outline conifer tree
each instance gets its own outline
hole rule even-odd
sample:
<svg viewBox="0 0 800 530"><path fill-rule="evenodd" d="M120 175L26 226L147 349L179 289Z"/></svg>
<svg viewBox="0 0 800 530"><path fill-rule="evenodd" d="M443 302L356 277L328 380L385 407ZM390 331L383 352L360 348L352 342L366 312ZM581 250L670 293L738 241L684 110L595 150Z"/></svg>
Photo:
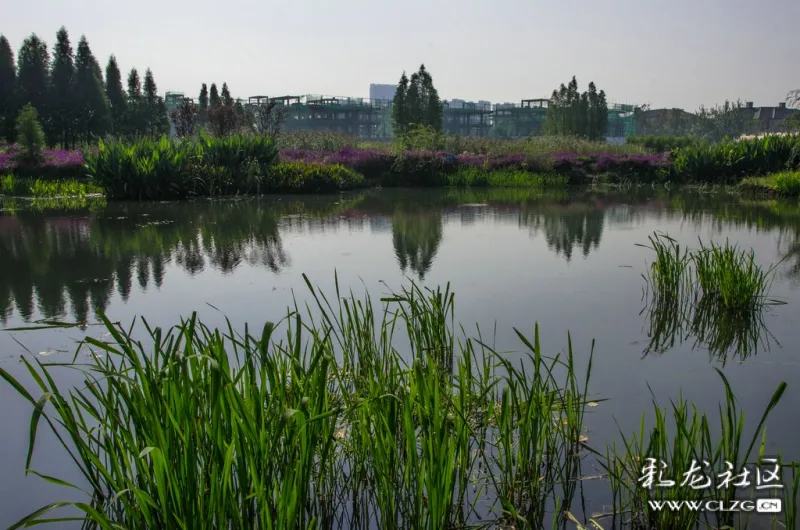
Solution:
<svg viewBox="0 0 800 530"><path fill-rule="evenodd" d="M50 129L48 102L49 69L50 59L46 44L37 35L33 34L24 40L17 57L16 103L18 108L29 103L35 108L46 133Z"/></svg>
<svg viewBox="0 0 800 530"><path fill-rule="evenodd" d="M222 103L226 106L231 106L235 103L233 99L228 88L227 83L224 82L222 86L221 92L220 96L221 96Z"/></svg>
<svg viewBox="0 0 800 530"><path fill-rule="evenodd" d="M111 116L109 104L103 88L101 79L97 77L98 64L92 53L87 39L83 35L79 42L75 59L75 89L76 109L78 113L78 135L88 142L95 136L102 136L109 131L111 124Z"/></svg>
<svg viewBox="0 0 800 530"><path fill-rule="evenodd" d="M393 99L392 106L392 115L394 135L402 135L406 130L408 122L406 111L407 103L406 98L409 85L409 81L405 72L403 72Z"/></svg>
<svg viewBox="0 0 800 530"><path fill-rule="evenodd" d="M209 105L209 96L207 84L203 83L199 94L198 101L198 123L202 126L206 123L207 119L207 113Z"/></svg>
<svg viewBox="0 0 800 530"><path fill-rule="evenodd" d="M143 119L143 107L141 82L136 68L132 68L127 79L127 106L126 131L130 136L138 137L144 134L146 126Z"/></svg>
<svg viewBox="0 0 800 530"><path fill-rule="evenodd" d="M168 133L170 127L165 104L162 98L158 96L157 89L152 72L149 68L146 70L143 88L143 100L145 107L145 115L147 126L147 134L157 137Z"/></svg>
<svg viewBox="0 0 800 530"><path fill-rule="evenodd" d="M608 111L604 91L597 92L596 85L591 82L587 91L580 94L576 78L574 76L567 86L562 84L559 89L553 91L548 107L545 129L549 134L560 135L571 135L596 140L602 139L605 135Z"/></svg>
<svg viewBox="0 0 800 530"><path fill-rule="evenodd" d="M209 104L209 108L214 108L221 104L221 101L216 84L212 83L210 90Z"/></svg>
<svg viewBox="0 0 800 530"><path fill-rule="evenodd" d="M72 48L67 30L62 26L57 33L53 56L51 74L51 94L49 98L53 125L51 133L50 143L60 143L63 148L67 148L70 144L74 144L74 130L76 121L78 117L76 113L75 86L75 67Z"/></svg>
<svg viewBox="0 0 800 530"><path fill-rule="evenodd" d="M123 88L121 74L115 56L111 55L106 66L105 87L105 93L110 105L112 122L112 130L114 134L118 136L123 133L127 107L126 96Z"/></svg>
<svg viewBox="0 0 800 530"><path fill-rule="evenodd" d="M4 137L9 143L13 142L15 138L16 120L17 111L15 93L16 82L17 76L13 52L9 42L5 36L0 35L0 138Z"/></svg>

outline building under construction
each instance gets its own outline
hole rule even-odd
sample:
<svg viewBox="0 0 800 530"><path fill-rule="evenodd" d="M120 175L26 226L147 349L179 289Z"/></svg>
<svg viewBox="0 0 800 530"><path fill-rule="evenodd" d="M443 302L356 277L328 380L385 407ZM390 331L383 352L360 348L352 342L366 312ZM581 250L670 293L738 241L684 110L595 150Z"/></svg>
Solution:
<svg viewBox="0 0 800 530"><path fill-rule="evenodd" d="M245 108L256 106L270 100L275 101L286 110L283 131L328 131L344 133L363 139L392 139L392 104L391 100L315 95L284 95L280 96L253 96L242 102ZM443 129L445 133L468 136L511 138L518 138L542 134L547 114L548 99L523 99L519 104L511 103L492 104L488 101L470 102L454 99L443 102ZM607 137L627 137L636 134L636 122L633 105L609 105L607 132ZM165 99L168 112L180 105L185 98L183 93L167 92Z"/></svg>

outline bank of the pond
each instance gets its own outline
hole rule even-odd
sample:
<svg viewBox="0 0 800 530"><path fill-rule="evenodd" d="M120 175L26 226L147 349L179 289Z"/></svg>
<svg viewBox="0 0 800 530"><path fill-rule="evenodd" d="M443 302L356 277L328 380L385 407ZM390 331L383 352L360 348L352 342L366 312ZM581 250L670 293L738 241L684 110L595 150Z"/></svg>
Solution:
<svg viewBox="0 0 800 530"><path fill-rule="evenodd" d="M766 176L758 177L751 177L743 179L739 186L741 191L754 194L768 196L774 196L795 197L800 196L800 171L786 171Z"/></svg>
<svg viewBox="0 0 800 530"><path fill-rule="evenodd" d="M608 144L567 139L480 144L472 142L481 152L450 152L399 146L342 146L337 149L280 146L273 138L242 134L215 139L203 133L194 138L100 142L97 148L67 155L47 155L42 177L50 171L47 160L67 160L63 175L71 175L76 159L85 160L79 174L104 190L106 198L121 200L160 200L279 193L329 193L368 187L467 186L518 187L555 187L600 182L605 183L742 185L742 190L795 195L799 187L797 173L800 162L800 135L778 136L717 142L651 142L655 146L669 146L672 150L659 153L643 153L645 143L613 149ZM16 175L30 174L32 168L12 167L6 159L7 170ZM575 151L558 151L561 147Z"/></svg>

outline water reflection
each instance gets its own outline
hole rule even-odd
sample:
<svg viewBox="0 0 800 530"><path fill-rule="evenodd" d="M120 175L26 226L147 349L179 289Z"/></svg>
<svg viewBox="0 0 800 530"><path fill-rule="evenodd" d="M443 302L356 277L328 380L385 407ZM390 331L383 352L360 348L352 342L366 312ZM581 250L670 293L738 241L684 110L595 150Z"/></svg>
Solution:
<svg viewBox="0 0 800 530"><path fill-rule="evenodd" d="M766 306L745 314L737 314L722 310L719 305L708 299L702 299L695 305L688 296L680 300L661 298L653 298L642 311L646 318L646 335L649 341L643 352L643 357L654 354L659 355L678 345L691 342L693 350L705 349L708 353L709 359L724 366L729 360L744 361L758 352L770 351L772 344L780 346L767 327L764 314L771 306Z"/></svg>
<svg viewBox="0 0 800 530"><path fill-rule="evenodd" d="M0 212L0 318L4 323L15 309L26 322L38 311L44 318L67 317L84 323L95 309L105 309L115 292L126 301L135 285L142 290L161 288L172 268L193 277L210 269L229 276L242 266L259 267L278 274L292 265L283 240L290 235L337 233L340 229L390 235L398 270L424 280L435 262L449 225L464 227L500 223L527 229L532 239L542 239L549 249L568 263L599 248L604 230L634 227L644 222L680 222L700 230L709 228L719 231L741 228L776 234L780 253L790 255L781 270L795 279L800 279L800 207L796 202L746 201L734 196L678 193L645 189L627 193L592 191L578 194L544 193L528 190L382 190L342 196L138 204L117 204L74 212L23 210ZM676 317L684 314L680 306L648 309L652 341L650 352L659 352L689 332L714 350L731 349L747 353L760 326L730 325L724 327L750 333L748 340L714 335L705 319L692 324Z"/></svg>

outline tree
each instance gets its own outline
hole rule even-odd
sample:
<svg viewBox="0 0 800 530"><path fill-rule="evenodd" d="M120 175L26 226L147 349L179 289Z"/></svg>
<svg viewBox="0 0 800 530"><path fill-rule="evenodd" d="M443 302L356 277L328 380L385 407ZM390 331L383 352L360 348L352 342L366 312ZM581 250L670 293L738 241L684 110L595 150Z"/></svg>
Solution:
<svg viewBox="0 0 800 530"><path fill-rule="evenodd" d="M252 112L252 118L258 133L268 137L274 138L279 132L286 115L284 106L278 104L278 100L273 99L259 103Z"/></svg>
<svg viewBox="0 0 800 530"><path fill-rule="evenodd" d="M66 28L62 26L57 33L53 56L51 74L51 95L49 99L51 107L51 117L53 122L51 143L59 142L63 148L68 148L71 139L74 144L74 129L77 118L74 88L75 80L75 66L73 58L73 51Z"/></svg>
<svg viewBox="0 0 800 530"><path fill-rule="evenodd" d="M9 143L14 141L16 134L15 128L16 114L16 82L17 76L13 52L9 42L5 36L0 35L0 137L5 137Z"/></svg>
<svg viewBox="0 0 800 530"><path fill-rule="evenodd" d="M235 110L234 106L219 104L208 110L208 121L213 134L218 137L223 137L235 131L238 126L238 116Z"/></svg>
<svg viewBox="0 0 800 530"><path fill-rule="evenodd" d="M112 122L112 130L114 134L118 136L123 133L127 107L126 96L123 88L121 74L115 56L111 55L106 66L105 85L105 93L110 105Z"/></svg>
<svg viewBox="0 0 800 530"><path fill-rule="evenodd" d="M43 122L44 130L48 130L47 110L50 59L46 44L37 35L33 34L24 40L18 55L18 67L16 87L17 93L16 102L20 105L30 104L36 109L38 116Z"/></svg>
<svg viewBox="0 0 800 530"><path fill-rule="evenodd" d="M176 135L180 137L193 135L195 131L198 119L198 110L190 98L184 98L183 102L180 107L173 109L170 115L170 119L175 129Z"/></svg>
<svg viewBox="0 0 800 530"><path fill-rule="evenodd" d="M142 98L142 90L140 78L136 68L132 68L127 79L127 95L126 130L127 134L137 137L145 133L146 125L143 114L144 106Z"/></svg>
<svg viewBox="0 0 800 530"><path fill-rule="evenodd" d="M79 42L75 59L75 88L74 93L78 118L78 129L84 140L88 142L92 137L105 135L111 129L111 116L110 107L103 88L101 79L97 75L97 62L92 53L87 39L83 35Z"/></svg>
<svg viewBox="0 0 800 530"><path fill-rule="evenodd" d="M408 89L409 81L404 70L400 79L392 104L392 113L393 127L395 134L400 135L404 133L407 128L408 120L406 112L406 98Z"/></svg>
<svg viewBox="0 0 800 530"><path fill-rule="evenodd" d="M598 92L595 84L591 81L587 91L580 94L576 77L574 75L568 85L561 84L559 88L553 91L548 106L547 116L545 124L545 131L550 134L557 135L576 136L596 140L604 138L607 122L607 106L605 98L605 94L602 90Z"/></svg>
<svg viewBox="0 0 800 530"><path fill-rule="evenodd" d="M221 101L216 84L212 82L210 89L209 108L214 108L220 105Z"/></svg>
<svg viewBox="0 0 800 530"><path fill-rule="evenodd" d="M201 89L198 100L199 109L198 110L198 121L201 126L207 122L207 113L209 105L209 96L207 84L203 82Z"/></svg>
<svg viewBox="0 0 800 530"><path fill-rule="evenodd" d="M223 105L230 106L234 105L234 101L232 97L228 88L227 83L224 82L222 86L221 93L221 100Z"/></svg>
<svg viewBox="0 0 800 530"><path fill-rule="evenodd" d="M22 109L16 121L16 131L17 139L22 148L20 152L17 156L19 161L26 164L36 164L40 162L42 149L45 142L45 135L36 110L29 102Z"/></svg>
<svg viewBox="0 0 800 530"><path fill-rule="evenodd" d="M403 72L393 103L393 125L398 134L406 134L412 125L427 127L438 133L442 130L443 105L433 84L432 77L423 64L408 80Z"/></svg>
<svg viewBox="0 0 800 530"><path fill-rule="evenodd" d="M157 93L157 87L152 72L149 68L146 70L143 88L143 97L145 108L144 114L146 119L147 127L147 134L154 136L160 136L169 132L169 120L167 116L166 107L163 98L159 97Z"/></svg>

